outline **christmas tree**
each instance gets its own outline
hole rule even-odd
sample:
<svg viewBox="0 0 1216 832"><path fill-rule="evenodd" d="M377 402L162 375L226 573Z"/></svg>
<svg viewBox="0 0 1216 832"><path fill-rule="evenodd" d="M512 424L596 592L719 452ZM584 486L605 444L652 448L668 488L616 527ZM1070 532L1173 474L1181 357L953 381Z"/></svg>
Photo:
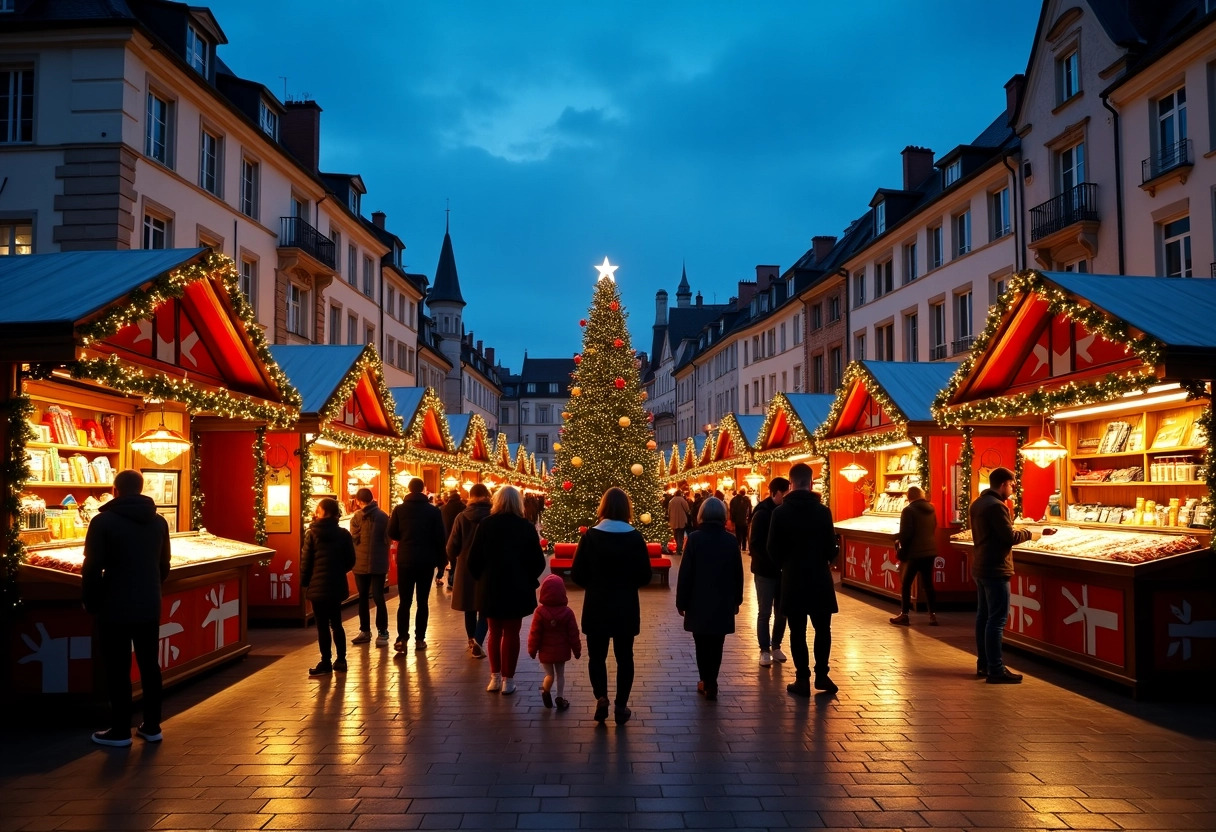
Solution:
<svg viewBox="0 0 1216 832"><path fill-rule="evenodd" d="M603 259L588 318L579 322L584 328L582 353L576 356L559 442L555 444L556 460L550 491L552 503L544 515L544 535L554 542L577 542L582 531L596 524L596 511L605 490L616 485L628 493L633 507L633 523L649 542L665 543L669 535L661 505L661 483L658 475L657 454L648 415L641 405L645 395L640 386L640 361L633 351L614 275L616 268Z"/></svg>

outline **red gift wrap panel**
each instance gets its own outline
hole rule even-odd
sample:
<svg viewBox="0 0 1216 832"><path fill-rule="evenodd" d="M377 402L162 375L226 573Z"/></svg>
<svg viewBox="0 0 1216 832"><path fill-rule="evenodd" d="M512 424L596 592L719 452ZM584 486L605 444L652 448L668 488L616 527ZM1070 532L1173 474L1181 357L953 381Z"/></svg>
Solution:
<svg viewBox="0 0 1216 832"><path fill-rule="evenodd" d="M93 618L78 607L26 607L18 625L10 630L10 655L16 659L12 671L14 687L19 691L51 694L66 693L90 693L93 687L92 664L92 641Z"/></svg>
<svg viewBox="0 0 1216 832"><path fill-rule="evenodd" d="M1124 636L1124 593L1120 590L1089 583L1060 580L1046 576L1044 580L1044 596L1046 600L1045 640L1054 645L1077 653L1122 667L1125 663Z"/></svg>
<svg viewBox="0 0 1216 832"><path fill-rule="evenodd" d="M893 546L885 545L879 543L853 539L846 536L844 540L845 551L844 556L845 576L853 580L871 585L889 591L899 592L901 579L899 571L900 566Z"/></svg>
<svg viewBox="0 0 1216 832"><path fill-rule="evenodd" d="M1158 668L1172 670L1211 670L1216 667L1216 591L1196 588L1176 591L1161 591L1155 594L1153 615L1154 629L1154 662Z"/></svg>
<svg viewBox="0 0 1216 832"><path fill-rule="evenodd" d="M254 569L250 577L250 604L258 606L297 606L301 603L300 594L299 555L295 552L289 553L277 552L271 559L269 566Z"/></svg>

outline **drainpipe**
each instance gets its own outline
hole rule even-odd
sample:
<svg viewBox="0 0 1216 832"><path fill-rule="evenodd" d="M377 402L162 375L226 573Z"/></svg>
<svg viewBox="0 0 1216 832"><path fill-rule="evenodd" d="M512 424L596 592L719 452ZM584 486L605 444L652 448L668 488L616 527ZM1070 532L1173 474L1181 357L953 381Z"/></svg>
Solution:
<svg viewBox="0 0 1216 832"><path fill-rule="evenodd" d="M1005 155L1002 160L1003 165L1009 170L1012 177L1014 187L1010 188L1013 203L1011 213L1015 225L1014 230L1015 242L1015 271L1022 271L1025 267L1025 248L1023 234L1023 226L1018 207L1020 203L1018 198L1022 187L1022 179L1018 174L1017 167L1011 167L1009 163L1010 155Z"/></svg>
<svg viewBox="0 0 1216 832"><path fill-rule="evenodd" d="M1117 236L1118 268L1121 275L1126 273L1125 263L1123 198L1120 117L1118 112L1108 101L1108 93L1102 92L1099 97L1104 107L1112 114L1113 120L1112 125L1114 141L1115 165L1116 210Z"/></svg>
<svg viewBox="0 0 1216 832"><path fill-rule="evenodd" d="M844 344L845 366L852 360L851 320L850 275L848 268L841 268L836 272L844 277L844 321L845 329Z"/></svg>

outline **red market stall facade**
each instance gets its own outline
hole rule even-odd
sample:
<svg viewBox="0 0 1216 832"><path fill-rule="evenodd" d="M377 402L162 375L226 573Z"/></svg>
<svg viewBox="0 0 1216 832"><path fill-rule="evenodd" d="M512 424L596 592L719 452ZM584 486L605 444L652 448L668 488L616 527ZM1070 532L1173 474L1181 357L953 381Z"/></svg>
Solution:
<svg viewBox="0 0 1216 832"><path fill-rule="evenodd" d="M801 462L811 466L814 474L814 490L822 492L825 461L815 448L814 434L829 413L835 397L828 394L791 394L777 393L772 398L753 447L753 458L758 472L766 482L777 476L787 477L792 465Z"/></svg>
<svg viewBox="0 0 1216 832"><path fill-rule="evenodd" d="M1216 674L1216 589L1211 548L1212 428L1211 382L1216 359L1216 282L1167 278L1082 275L1031 271L1018 274L991 313L987 328L934 405L940 422L972 428L1013 424L1058 446L1037 465L1025 463L1019 514L1043 519L1059 533L1015 547L1011 610L1005 642L1121 683L1138 692L1209 683ZM955 546L970 555L968 535L960 534Z"/></svg>
<svg viewBox="0 0 1216 832"><path fill-rule="evenodd" d="M163 589L160 661L167 686L249 651L247 634L250 570L270 556L251 523L219 537L203 529L202 506L226 489L208 489L201 475L214 429L238 425L249 432L293 423L300 398L273 360L237 282L233 262L206 249L149 251L77 252L0 259L0 285L7 302L0 314L0 356L5 382L1 398L7 418L0 421L9 464L4 469L6 551L3 571L7 603L22 599L16 627L6 634L6 696L91 693L100 668L93 661L93 621L80 609L80 570L87 522L108 495L115 472L131 467L144 473L144 493L152 497L172 530L173 565ZM257 460L250 448L229 473L232 479L251 483ZM254 495L246 489L241 513L248 519Z"/></svg>
<svg viewBox="0 0 1216 832"><path fill-rule="evenodd" d="M404 497L407 480L416 476L422 480L428 493L438 493L448 472L460 470L461 462L457 458L457 448L440 397L431 387L396 387L389 390L398 418L402 421L405 439L404 450L395 467L394 481L396 490L394 504ZM488 443L482 439L482 449L486 448Z"/></svg>

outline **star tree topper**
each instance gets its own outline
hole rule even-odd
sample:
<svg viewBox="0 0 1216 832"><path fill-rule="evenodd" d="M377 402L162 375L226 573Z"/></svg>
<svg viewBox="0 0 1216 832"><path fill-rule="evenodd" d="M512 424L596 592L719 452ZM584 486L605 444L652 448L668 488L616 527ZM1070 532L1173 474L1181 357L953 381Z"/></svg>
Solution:
<svg viewBox="0 0 1216 832"><path fill-rule="evenodd" d="M599 273L597 280L601 280L605 278L615 282L614 274L618 267L610 265L609 259L605 256L603 263L598 265L594 265L594 268L598 269Z"/></svg>

